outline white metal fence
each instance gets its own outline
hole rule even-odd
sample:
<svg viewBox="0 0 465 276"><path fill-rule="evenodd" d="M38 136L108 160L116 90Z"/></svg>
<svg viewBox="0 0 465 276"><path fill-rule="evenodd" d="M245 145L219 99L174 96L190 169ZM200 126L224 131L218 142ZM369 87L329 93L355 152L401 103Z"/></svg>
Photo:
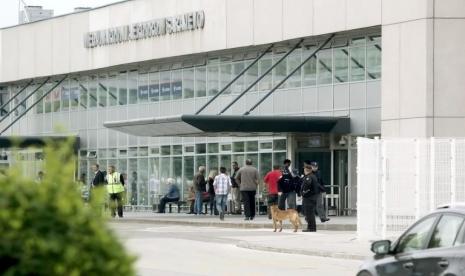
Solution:
<svg viewBox="0 0 465 276"><path fill-rule="evenodd" d="M359 239L384 238L397 235L404 230L417 219L431 211L440 205L457 202L465 202L465 138L393 139L374 139L358 138L357 181L358 190L357 195L357 228Z"/></svg>

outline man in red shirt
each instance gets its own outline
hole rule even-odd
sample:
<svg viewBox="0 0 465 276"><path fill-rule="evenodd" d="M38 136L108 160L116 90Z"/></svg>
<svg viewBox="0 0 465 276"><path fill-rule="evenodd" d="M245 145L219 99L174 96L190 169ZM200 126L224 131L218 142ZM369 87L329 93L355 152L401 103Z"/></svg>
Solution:
<svg viewBox="0 0 465 276"><path fill-rule="evenodd" d="M281 177L282 175L281 170L279 165L273 165L273 170L267 173L264 178L264 182L265 182L268 194L268 209L267 207L268 218L271 219L271 215L270 206L278 204L278 181Z"/></svg>

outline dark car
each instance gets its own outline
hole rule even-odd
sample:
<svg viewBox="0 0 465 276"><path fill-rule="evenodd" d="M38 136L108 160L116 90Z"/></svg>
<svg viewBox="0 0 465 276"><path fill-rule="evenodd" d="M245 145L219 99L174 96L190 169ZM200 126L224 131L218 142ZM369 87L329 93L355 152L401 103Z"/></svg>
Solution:
<svg viewBox="0 0 465 276"><path fill-rule="evenodd" d="M384 275L446 275L450 276L455 275L465 275L465 205L451 205L440 207L435 211L419 220L415 223L407 230L393 243L388 240L384 240L373 242L371 250L376 254L364 263L360 268L357 276Z"/></svg>

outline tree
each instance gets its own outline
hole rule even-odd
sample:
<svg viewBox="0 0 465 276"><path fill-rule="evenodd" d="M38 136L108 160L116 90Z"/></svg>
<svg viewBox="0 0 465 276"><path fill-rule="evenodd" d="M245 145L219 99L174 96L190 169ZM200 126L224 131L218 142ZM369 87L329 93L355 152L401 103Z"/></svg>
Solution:
<svg viewBox="0 0 465 276"><path fill-rule="evenodd" d="M103 191L95 193L88 206L84 205L74 179L75 159L72 149L72 142L56 144L50 142L45 149L45 176L40 183L22 175L18 167L13 167L0 176L0 275L70 275L74 276L83 275L135 275L133 265L135 258L127 254L123 246L97 210L101 210L101 206Z"/></svg>

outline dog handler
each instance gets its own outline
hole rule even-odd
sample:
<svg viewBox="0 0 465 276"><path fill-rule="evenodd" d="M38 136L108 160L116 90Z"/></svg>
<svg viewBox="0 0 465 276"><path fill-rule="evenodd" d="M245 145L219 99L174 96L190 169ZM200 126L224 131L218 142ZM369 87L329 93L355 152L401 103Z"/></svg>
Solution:
<svg viewBox="0 0 465 276"><path fill-rule="evenodd" d="M313 173L312 167L307 165L304 168L304 175L302 178L302 188L301 192L303 201L303 211L306 220L308 224L307 229L303 229L303 232L316 232L315 210L317 203L317 198L319 195L319 185L318 181L316 177Z"/></svg>

